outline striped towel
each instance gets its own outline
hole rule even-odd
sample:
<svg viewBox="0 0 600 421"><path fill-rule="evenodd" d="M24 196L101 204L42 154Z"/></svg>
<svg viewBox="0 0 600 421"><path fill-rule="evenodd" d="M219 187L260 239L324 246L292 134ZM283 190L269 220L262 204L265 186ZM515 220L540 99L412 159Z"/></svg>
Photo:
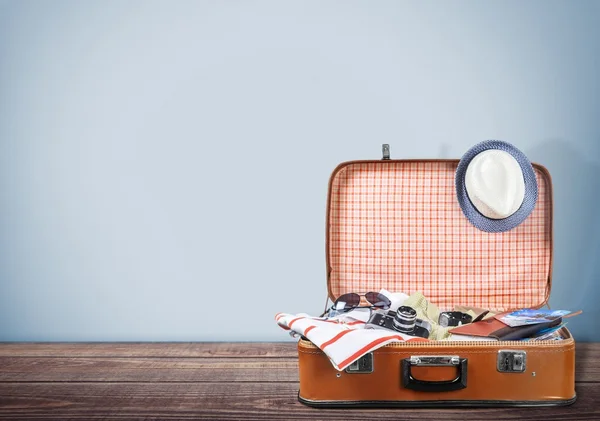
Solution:
<svg viewBox="0 0 600 421"><path fill-rule="evenodd" d="M296 314L278 313L275 318L279 326L294 333L305 337L326 354L335 368L340 372L364 355L392 342L412 341L427 341L429 340L411 336L385 329L364 329L365 322L346 318L327 319L310 316L306 314Z"/></svg>

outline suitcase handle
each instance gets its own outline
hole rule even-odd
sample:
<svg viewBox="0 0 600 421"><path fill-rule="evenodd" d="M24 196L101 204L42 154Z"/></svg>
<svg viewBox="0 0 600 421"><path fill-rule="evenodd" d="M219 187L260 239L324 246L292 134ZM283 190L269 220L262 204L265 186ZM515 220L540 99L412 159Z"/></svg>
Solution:
<svg viewBox="0 0 600 421"><path fill-rule="evenodd" d="M442 392L459 390L467 387L467 359L456 356L412 356L402 360L401 366L402 376L402 383L405 388L425 392ZM412 375L411 370L411 366L453 366L457 367L458 375L455 379L444 381L427 381L415 379Z"/></svg>

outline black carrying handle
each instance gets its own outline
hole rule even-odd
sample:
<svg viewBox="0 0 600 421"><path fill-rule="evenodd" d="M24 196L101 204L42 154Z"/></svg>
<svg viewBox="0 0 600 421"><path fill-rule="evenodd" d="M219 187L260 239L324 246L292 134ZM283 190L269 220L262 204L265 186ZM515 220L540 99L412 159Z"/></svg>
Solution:
<svg viewBox="0 0 600 421"><path fill-rule="evenodd" d="M454 380L440 381L427 381L415 379L412 375L411 372L412 363L410 358L406 358L401 361L402 379L402 384L405 388L418 391L429 392L442 392L459 390L467 387L467 358L460 358L458 364L454 365L458 370L458 375Z"/></svg>

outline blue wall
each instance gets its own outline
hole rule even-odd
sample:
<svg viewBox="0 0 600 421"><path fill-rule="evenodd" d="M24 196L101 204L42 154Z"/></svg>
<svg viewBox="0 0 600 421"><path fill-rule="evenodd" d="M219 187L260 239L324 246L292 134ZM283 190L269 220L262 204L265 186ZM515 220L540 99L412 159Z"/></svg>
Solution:
<svg viewBox="0 0 600 421"><path fill-rule="evenodd" d="M600 258L600 3L591 1L468 2L324 1L295 2L165 1L0 1L0 340L289 340L272 320L276 311L319 313L325 300L324 224L326 187L330 172L341 160L379 158L381 143L391 143L393 158L458 158L472 145L489 137L509 141L552 172L555 190L555 262L551 307L586 311L568 323L577 340L599 340Z"/></svg>

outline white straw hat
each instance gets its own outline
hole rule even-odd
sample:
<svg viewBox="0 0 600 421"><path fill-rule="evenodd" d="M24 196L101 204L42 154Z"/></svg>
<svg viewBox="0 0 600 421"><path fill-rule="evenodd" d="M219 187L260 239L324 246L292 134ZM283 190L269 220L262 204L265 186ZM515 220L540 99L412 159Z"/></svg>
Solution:
<svg viewBox="0 0 600 421"><path fill-rule="evenodd" d="M512 145L498 140L491 140L480 143L469 150L462 158L458 165L456 173L456 184L457 198L463 212L469 221L479 229L489 232L498 232L507 231L517 226L526 219L533 209L537 200L537 184L533 167L524 154Z"/></svg>

